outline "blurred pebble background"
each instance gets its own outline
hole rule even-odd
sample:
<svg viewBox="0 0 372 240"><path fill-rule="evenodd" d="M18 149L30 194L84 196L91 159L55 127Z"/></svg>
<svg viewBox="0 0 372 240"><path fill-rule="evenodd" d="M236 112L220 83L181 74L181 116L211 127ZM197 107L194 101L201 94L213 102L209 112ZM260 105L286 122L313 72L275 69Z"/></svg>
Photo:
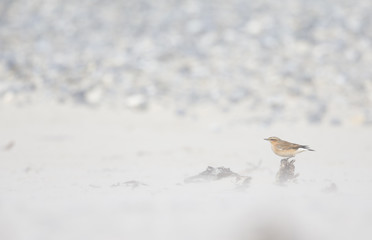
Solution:
<svg viewBox="0 0 372 240"><path fill-rule="evenodd" d="M181 115L186 115L192 110L201 106L211 107L227 112L239 109L247 122L263 122L269 124L277 122L343 125L344 124L365 125L372 123L372 3L368 0L329 0L325 1L289 0L278 1L272 0L249 1L243 0L213 0L209 1L191 0L78 0L0 0L0 105L24 105L47 102L59 102L63 104L80 104L90 106L112 106L121 108L146 110L154 106L163 107Z"/></svg>

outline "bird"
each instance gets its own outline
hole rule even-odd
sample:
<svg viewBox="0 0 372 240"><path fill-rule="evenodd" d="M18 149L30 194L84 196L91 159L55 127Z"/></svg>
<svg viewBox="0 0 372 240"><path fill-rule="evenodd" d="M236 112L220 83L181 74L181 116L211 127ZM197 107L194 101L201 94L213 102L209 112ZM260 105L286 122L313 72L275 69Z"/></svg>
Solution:
<svg viewBox="0 0 372 240"><path fill-rule="evenodd" d="M271 147L274 153L279 156L288 159L294 157L295 155L304 151L315 151L306 145L302 145L289 142L279 139L281 138L275 137L270 137L263 139L268 141L271 143Z"/></svg>

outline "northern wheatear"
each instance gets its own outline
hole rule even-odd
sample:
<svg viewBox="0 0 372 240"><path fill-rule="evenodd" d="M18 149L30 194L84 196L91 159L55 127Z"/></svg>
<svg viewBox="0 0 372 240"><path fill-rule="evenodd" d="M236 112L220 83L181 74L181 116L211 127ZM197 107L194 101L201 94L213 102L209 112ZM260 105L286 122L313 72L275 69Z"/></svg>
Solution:
<svg viewBox="0 0 372 240"><path fill-rule="evenodd" d="M305 145L301 145L288 142L280 139L281 138L275 137L270 137L263 140L268 140L271 144L272 149L275 154L279 156L284 157L288 159L293 157L297 154L304 151L314 151L314 150Z"/></svg>

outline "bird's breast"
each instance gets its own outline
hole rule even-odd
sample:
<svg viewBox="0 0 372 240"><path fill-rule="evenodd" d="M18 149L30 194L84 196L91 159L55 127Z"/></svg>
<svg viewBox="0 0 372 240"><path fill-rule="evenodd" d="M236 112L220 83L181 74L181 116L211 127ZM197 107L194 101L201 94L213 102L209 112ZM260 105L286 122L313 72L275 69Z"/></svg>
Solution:
<svg viewBox="0 0 372 240"><path fill-rule="evenodd" d="M271 146L274 153L279 156L284 157L293 157L296 152L295 150L291 149L283 149L273 145Z"/></svg>

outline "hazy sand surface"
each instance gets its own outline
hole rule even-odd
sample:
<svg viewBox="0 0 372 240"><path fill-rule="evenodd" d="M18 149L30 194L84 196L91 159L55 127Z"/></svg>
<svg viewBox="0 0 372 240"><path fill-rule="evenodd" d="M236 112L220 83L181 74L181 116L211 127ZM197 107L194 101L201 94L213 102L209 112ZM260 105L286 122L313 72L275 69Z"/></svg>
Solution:
<svg viewBox="0 0 372 240"><path fill-rule="evenodd" d="M180 117L160 109L135 113L117 109L92 109L51 105L20 108L5 106L0 113L1 148L13 140L15 144L12 149L0 151L0 239L12 240L31 239L236 239L348 239L370 239L372 219L372 182L371 167L372 144L370 127L332 127L320 125L247 125L236 116L214 113L192 117ZM275 185L275 175L281 159L272 153L268 142L262 139L273 135L291 141L309 145L317 151L302 153L296 159L296 171L300 174L296 183L281 186ZM233 179L224 179L217 182L185 184L184 179L202 172L208 166L225 166L237 173L253 177L250 187L239 192ZM132 179L147 184L134 189L123 183Z"/></svg>

